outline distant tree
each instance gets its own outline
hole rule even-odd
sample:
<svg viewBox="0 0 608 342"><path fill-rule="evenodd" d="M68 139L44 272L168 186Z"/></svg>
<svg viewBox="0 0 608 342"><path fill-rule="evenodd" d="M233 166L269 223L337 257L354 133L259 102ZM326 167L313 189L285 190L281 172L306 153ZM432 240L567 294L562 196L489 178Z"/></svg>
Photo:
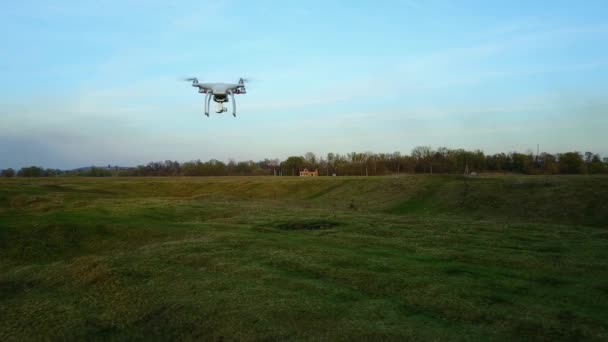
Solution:
<svg viewBox="0 0 608 342"><path fill-rule="evenodd" d="M365 175L377 175L377 162L378 156L372 152L371 151L367 151L364 155L365 170Z"/></svg>
<svg viewBox="0 0 608 342"><path fill-rule="evenodd" d="M56 169L52 169L48 168L44 170L43 175L45 177L52 177L57 176L62 173L61 170Z"/></svg>
<svg viewBox="0 0 608 342"><path fill-rule="evenodd" d="M182 175L187 176L202 176L202 171L200 165L202 164L200 160L196 160L198 161L190 161L186 162L181 165Z"/></svg>
<svg viewBox="0 0 608 342"><path fill-rule="evenodd" d="M246 161L244 162L239 162L237 163L235 171L236 171L236 175L244 176L248 175L252 175L254 170L254 166L255 164L251 161Z"/></svg>
<svg viewBox="0 0 608 342"><path fill-rule="evenodd" d="M471 171L472 162L470 152L468 152L463 149L457 149L455 150L450 150L448 156L449 161L452 166L452 172L461 174L467 169Z"/></svg>
<svg viewBox="0 0 608 342"><path fill-rule="evenodd" d="M502 153L497 153L499 154L490 155L486 156L486 160L487 170L489 171L500 172L504 172L508 170L508 157L506 154Z"/></svg>
<svg viewBox="0 0 608 342"><path fill-rule="evenodd" d="M404 172L402 164L405 157L401 155L402 154L398 151L394 151L389 157L389 166L388 166L391 172L399 174L402 172Z"/></svg>
<svg viewBox="0 0 608 342"><path fill-rule="evenodd" d="M485 155L483 151L478 149L473 152L474 160L474 166L478 172L485 171L487 168L486 162Z"/></svg>
<svg viewBox="0 0 608 342"><path fill-rule="evenodd" d="M366 153L350 152L352 153L348 153L341 166L341 173L344 175L366 175L366 168L368 160L370 156Z"/></svg>
<svg viewBox="0 0 608 342"><path fill-rule="evenodd" d="M416 146L412 151L412 155L416 160L417 164L415 169L424 173L431 171L433 151L431 147L427 146Z"/></svg>
<svg viewBox="0 0 608 342"><path fill-rule="evenodd" d="M402 167L400 172L407 173L415 173L416 165L417 161L414 157L408 156L406 155L401 158L401 164L400 162L401 167Z"/></svg>
<svg viewBox="0 0 608 342"><path fill-rule="evenodd" d="M91 177L108 177L112 175L110 170L109 170L105 168L92 166L88 171L83 174L84 176Z"/></svg>
<svg viewBox="0 0 608 342"><path fill-rule="evenodd" d="M319 175L329 175L329 165L327 161L323 156L320 156L318 161L317 164L319 171Z"/></svg>
<svg viewBox="0 0 608 342"><path fill-rule="evenodd" d="M557 161L556 157L551 154L544 152L540 154L539 161L544 174L555 174L559 173L559 165Z"/></svg>
<svg viewBox="0 0 608 342"><path fill-rule="evenodd" d="M236 171L237 163L234 159L229 159L229 161L226 166L228 175L236 175Z"/></svg>
<svg viewBox="0 0 608 342"><path fill-rule="evenodd" d="M215 176L225 176L228 174L226 164L220 161L215 159L210 160L204 164L206 171L204 172L208 175Z"/></svg>
<svg viewBox="0 0 608 342"><path fill-rule="evenodd" d="M480 150L450 149L446 147L439 147L436 151L428 146L416 146L410 155L403 155L399 152L387 153L353 152L342 155L329 152L326 159L309 152L302 156L291 156L282 162L278 159L265 159L255 162L251 160L238 162L232 159L227 163L214 159L204 162L198 160L181 163L169 160L154 162L131 168L120 168L116 166L83 168L71 171L63 171L55 169L44 169L37 166L23 167L17 173L12 169L0 170L0 177L11 177L15 175L19 177L45 177L61 175L102 177L109 176L188 176L263 175L298 175L304 168L319 169L321 175L384 175L402 173L453 173L462 174L467 167L469 171L514 172L530 174L583 173L608 173L608 158L601 159L600 155L589 152L571 152L554 155L545 152L535 156L531 151L524 153L513 152L508 154L502 153L486 155Z"/></svg>
<svg viewBox="0 0 608 342"><path fill-rule="evenodd" d="M578 174L585 173L585 164L583 158L579 152L568 152L559 155L559 167L560 173L567 174Z"/></svg>
<svg viewBox="0 0 608 342"><path fill-rule="evenodd" d="M19 177L43 177L44 175L44 170L40 167L35 166L32 166L28 167L24 167L20 169L17 173L18 178Z"/></svg>
<svg viewBox="0 0 608 342"><path fill-rule="evenodd" d="M14 177L16 173L14 169L10 168L6 169L4 169L0 171L0 177L3 177L10 178Z"/></svg>
<svg viewBox="0 0 608 342"><path fill-rule="evenodd" d="M512 170L516 172L529 174L533 172L534 164L534 158L531 153L527 154L518 153L516 152L511 153L512 166Z"/></svg>
<svg viewBox="0 0 608 342"><path fill-rule="evenodd" d="M448 173L453 172L454 168L455 168L451 161L449 157L450 153L449 149L445 147L439 147L438 149L432 152L431 162L434 173Z"/></svg>
<svg viewBox="0 0 608 342"><path fill-rule="evenodd" d="M390 168L390 162L391 154L380 153L378 154L373 154L374 175L382 175L389 174L391 173Z"/></svg>
<svg viewBox="0 0 608 342"><path fill-rule="evenodd" d="M594 154L592 157L590 162L587 167L589 173L594 174L606 173L608 169L607 169L605 164L602 162L600 157L598 154Z"/></svg>
<svg viewBox="0 0 608 342"><path fill-rule="evenodd" d="M336 164L339 156L331 152L330 151L327 155L327 164L328 170L327 170L330 175L336 173Z"/></svg>
<svg viewBox="0 0 608 342"><path fill-rule="evenodd" d="M305 159L301 156L291 156L281 163L281 168L283 171L283 175L299 175L299 173L298 172L305 168L306 163Z"/></svg>
<svg viewBox="0 0 608 342"><path fill-rule="evenodd" d="M306 167L313 169L318 167L317 163L317 159L316 155L312 152L308 152L304 154L304 159L306 163Z"/></svg>
<svg viewBox="0 0 608 342"><path fill-rule="evenodd" d="M277 171L280 163L278 159L272 159L265 158L265 159L260 161L256 163L257 167L257 169L255 172L256 175L274 175Z"/></svg>

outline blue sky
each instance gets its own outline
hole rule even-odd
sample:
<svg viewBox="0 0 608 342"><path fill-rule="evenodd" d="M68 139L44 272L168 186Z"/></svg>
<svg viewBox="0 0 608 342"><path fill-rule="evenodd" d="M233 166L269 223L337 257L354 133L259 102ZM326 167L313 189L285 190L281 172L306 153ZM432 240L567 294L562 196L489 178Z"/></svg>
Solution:
<svg viewBox="0 0 608 342"><path fill-rule="evenodd" d="M14 1L3 4L0 13L0 74L0 168L33 165L62 168L90 165L134 165L154 160L237 159L283 158L311 151L316 153L364 151L409 153L415 145L445 146L451 148L483 149L486 153L535 150L538 143L545 152L594 151L608 157L608 2L600 1L343 1L199 1L192 2L148 1ZM235 82L241 75L252 78L247 94L237 97L238 118L225 114L203 117L203 96L177 78L197 75L203 81Z"/></svg>

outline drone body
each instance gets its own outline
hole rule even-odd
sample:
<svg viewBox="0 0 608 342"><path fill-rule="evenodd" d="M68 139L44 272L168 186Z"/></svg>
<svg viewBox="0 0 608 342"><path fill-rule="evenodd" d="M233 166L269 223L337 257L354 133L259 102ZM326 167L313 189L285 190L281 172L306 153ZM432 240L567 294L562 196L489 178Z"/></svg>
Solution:
<svg viewBox="0 0 608 342"><path fill-rule="evenodd" d="M223 104L229 102L228 95L231 98L233 110L233 116L236 117L236 103L234 98L234 94L246 94L245 84L244 86L245 80L241 77L237 83L199 83L197 78L188 78L187 81L192 81L192 86L199 88L198 92L204 94L205 94L205 103L204 114L209 117L210 102L212 98L217 104L216 109L216 113L226 112L227 108Z"/></svg>

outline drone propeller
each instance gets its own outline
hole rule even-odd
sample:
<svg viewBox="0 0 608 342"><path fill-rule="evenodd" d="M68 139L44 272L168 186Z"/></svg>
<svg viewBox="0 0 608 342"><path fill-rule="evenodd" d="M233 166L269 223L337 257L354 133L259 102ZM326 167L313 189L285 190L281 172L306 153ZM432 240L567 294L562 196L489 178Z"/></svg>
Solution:
<svg viewBox="0 0 608 342"><path fill-rule="evenodd" d="M239 80L239 83L249 83L251 82L251 78L244 78L242 76Z"/></svg>
<svg viewBox="0 0 608 342"><path fill-rule="evenodd" d="M198 80L195 76L194 78L187 78L181 79L184 81L189 81L198 82Z"/></svg>

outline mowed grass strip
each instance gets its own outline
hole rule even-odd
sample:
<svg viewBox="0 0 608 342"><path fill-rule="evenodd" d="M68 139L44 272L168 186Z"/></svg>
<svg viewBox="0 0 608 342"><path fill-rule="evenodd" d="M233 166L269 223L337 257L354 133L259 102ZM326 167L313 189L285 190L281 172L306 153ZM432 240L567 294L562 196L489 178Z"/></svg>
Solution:
<svg viewBox="0 0 608 342"><path fill-rule="evenodd" d="M258 177L254 178L151 178L2 180L0 186L0 337L4 340L238 339L243 340L284 339L339 340L383 339L388 340L460 340L481 339L602 340L608 336L608 242L604 210L608 177L499 177L470 179L466 194L461 176L408 176L396 178L333 177L313 179Z"/></svg>

